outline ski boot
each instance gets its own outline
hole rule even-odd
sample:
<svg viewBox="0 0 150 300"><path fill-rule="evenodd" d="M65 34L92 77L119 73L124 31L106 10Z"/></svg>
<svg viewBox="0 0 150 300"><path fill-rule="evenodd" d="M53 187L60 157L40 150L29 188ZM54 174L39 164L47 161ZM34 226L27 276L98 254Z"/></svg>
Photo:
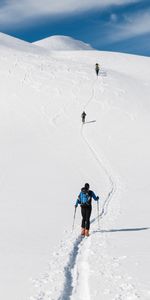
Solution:
<svg viewBox="0 0 150 300"><path fill-rule="evenodd" d="M87 228L85 231L85 236L88 237L89 237L89 230Z"/></svg>
<svg viewBox="0 0 150 300"><path fill-rule="evenodd" d="M85 235L85 228L81 228L81 236L84 237Z"/></svg>

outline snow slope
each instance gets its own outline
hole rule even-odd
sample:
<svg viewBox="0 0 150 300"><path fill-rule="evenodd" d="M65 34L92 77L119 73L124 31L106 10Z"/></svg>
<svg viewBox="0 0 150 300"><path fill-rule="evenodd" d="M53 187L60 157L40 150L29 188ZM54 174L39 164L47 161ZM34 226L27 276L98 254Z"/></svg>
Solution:
<svg viewBox="0 0 150 300"><path fill-rule="evenodd" d="M63 36L55 35L57 36L52 36L41 40L33 43L34 44L47 49L50 50L66 51L77 50L93 50L93 48L88 44L78 40L72 38L67 36Z"/></svg>
<svg viewBox="0 0 150 300"><path fill-rule="evenodd" d="M150 143L149 139L150 121L150 106L149 102L150 82L150 59L131 55L93 51L55 51L51 53L40 51L38 47L1 35L0 50L0 77L1 87L0 110L0 232L0 300L15 300L86 299L119 300L150 299L149 269L150 261L149 198L150 188L149 184L150 172ZM93 203L90 238L84 240L80 239L80 208L77 209L75 228L72 234L72 226L75 200L84 182L89 182L92 188L100 197L100 229L98 224L96 203ZM87 124L81 126L81 114L84 108L87 114ZM100 76L96 78L94 67L95 62L99 62L101 66Z"/></svg>
<svg viewBox="0 0 150 300"><path fill-rule="evenodd" d="M46 53L46 51L45 49L41 49L41 47L36 46L33 44L29 43L25 41L23 41L17 38L12 37L6 34L0 32L0 46L3 50L3 52L6 47L8 52L9 48L11 50L9 51L14 50L18 52L25 52L30 54L31 53L36 55L37 54L39 55L43 53Z"/></svg>

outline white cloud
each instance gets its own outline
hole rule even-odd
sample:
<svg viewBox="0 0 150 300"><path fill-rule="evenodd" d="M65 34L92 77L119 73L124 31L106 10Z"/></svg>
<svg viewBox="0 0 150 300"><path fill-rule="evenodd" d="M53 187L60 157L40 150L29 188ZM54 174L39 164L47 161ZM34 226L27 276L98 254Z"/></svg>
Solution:
<svg viewBox="0 0 150 300"><path fill-rule="evenodd" d="M9 26L13 24L19 24L26 21L30 18L34 17L38 17L48 15L52 16L59 14L68 14L73 13L79 11L85 11L91 9L98 8L102 8L106 7L110 5L121 5L131 3L139 2L142 0L7 0L6 4L1 5L0 10L0 25Z"/></svg>
<svg viewBox="0 0 150 300"><path fill-rule="evenodd" d="M141 35L150 33L150 10L145 10L147 11L144 11L139 14L135 14L129 17L130 16L125 17L124 21L120 24L114 27L113 28L114 34L111 33L111 38L110 36L111 41L119 41L130 38L135 37Z"/></svg>
<svg viewBox="0 0 150 300"><path fill-rule="evenodd" d="M112 22L116 22L118 18L117 19L117 15L113 13L112 15L111 13L110 20Z"/></svg>

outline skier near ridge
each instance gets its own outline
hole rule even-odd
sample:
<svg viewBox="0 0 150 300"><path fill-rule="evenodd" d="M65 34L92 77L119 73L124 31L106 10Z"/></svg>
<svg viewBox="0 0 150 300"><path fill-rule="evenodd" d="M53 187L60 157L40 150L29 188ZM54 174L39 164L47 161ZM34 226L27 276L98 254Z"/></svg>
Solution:
<svg viewBox="0 0 150 300"><path fill-rule="evenodd" d="M85 120L86 114L84 110L81 116L82 120L83 125L85 122Z"/></svg>
<svg viewBox="0 0 150 300"><path fill-rule="evenodd" d="M99 69L99 64L97 63L96 62L95 67L96 75L98 76L100 68Z"/></svg>
<svg viewBox="0 0 150 300"><path fill-rule="evenodd" d="M81 207L82 222L81 225L81 235L84 236L89 236L90 223L90 219L92 208L92 198L96 201L100 200L99 199L99 197L95 195L95 193L91 190L90 189L90 185L87 183L86 182L83 188L82 188L80 193L77 199L75 206L77 209L79 203Z"/></svg>

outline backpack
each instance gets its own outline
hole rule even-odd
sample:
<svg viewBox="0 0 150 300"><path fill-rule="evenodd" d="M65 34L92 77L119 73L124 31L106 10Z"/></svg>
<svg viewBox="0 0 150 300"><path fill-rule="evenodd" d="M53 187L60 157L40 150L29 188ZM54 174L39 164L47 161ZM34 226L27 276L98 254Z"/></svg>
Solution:
<svg viewBox="0 0 150 300"><path fill-rule="evenodd" d="M95 67L96 70L99 70L99 64L96 64Z"/></svg>
<svg viewBox="0 0 150 300"><path fill-rule="evenodd" d="M81 204L82 205L89 205L90 203L89 204L90 197L88 191L87 191L84 189L82 189L79 196Z"/></svg>

